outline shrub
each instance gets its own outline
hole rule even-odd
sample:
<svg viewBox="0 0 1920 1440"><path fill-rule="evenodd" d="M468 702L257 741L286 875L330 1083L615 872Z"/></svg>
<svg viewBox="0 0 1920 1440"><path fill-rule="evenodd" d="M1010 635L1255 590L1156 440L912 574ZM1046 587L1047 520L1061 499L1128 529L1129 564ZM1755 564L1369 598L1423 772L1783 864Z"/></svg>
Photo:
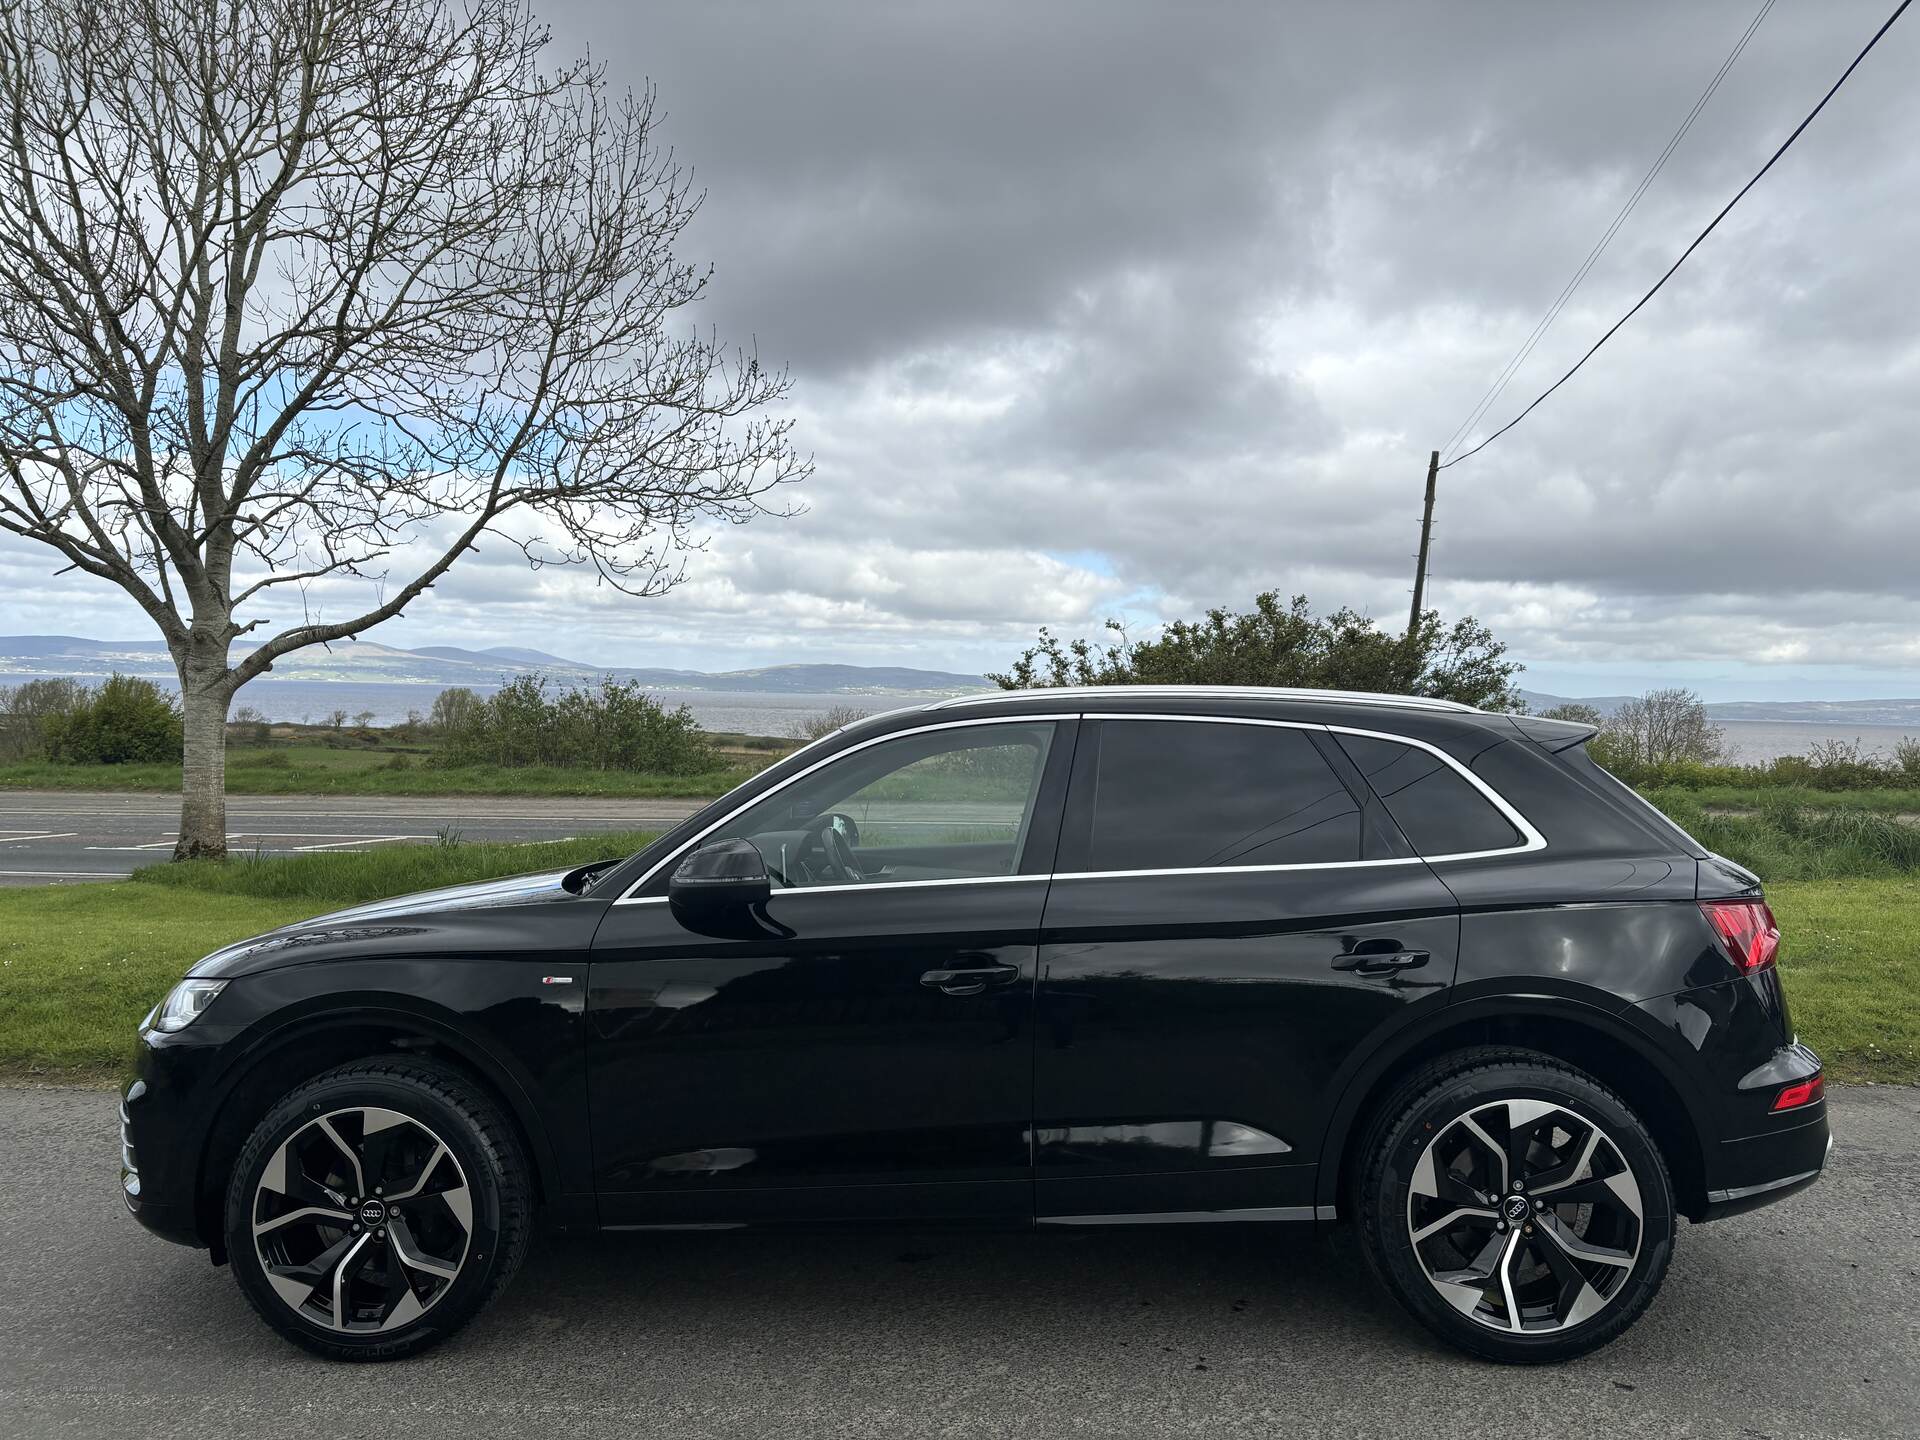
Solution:
<svg viewBox="0 0 1920 1440"><path fill-rule="evenodd" d="M78 681L68 678L49 678L28 681L13 689L0 689L0 758L19 759L41 758L46 755L45 727L48 720L69 715L86 699L88 692Z"/></svg>
<svg viewBox="0 0 1920 1440"><path fill-rule="evenodd" d="M43 724L49 758L71 764L178 763L183 759L183 727L180 709L172 697L147 680L116 673L66 715L49 717Z"/></svg>
<svg viewBox="0 0 1920 1440"><path fill-rule="evenodd" d="M717 768L718 757L685 705L670 711L632 684L606 678L597 689L572 689L550 696L545 676L520 676L471 708L449 731L433 763L443 766L485 765L519 768L535 766L621 770L677 775L700 774Z"/></svg>
<svg viewBox="0 0 1920 1440"><path fill-rule="evenodd" d="M1893 767L1898 773L1903 783L1920 786L1920 737L1909 736L1904 738L1897 744L1893 758Z"/></svg>
<svg viewBox="0 0 1920 1440"><path fill-rule="evenodd" d="M872 712L840 704L820 714L798 719L789 728L788 734L790 738L810 743L867 717Z"/></svg>

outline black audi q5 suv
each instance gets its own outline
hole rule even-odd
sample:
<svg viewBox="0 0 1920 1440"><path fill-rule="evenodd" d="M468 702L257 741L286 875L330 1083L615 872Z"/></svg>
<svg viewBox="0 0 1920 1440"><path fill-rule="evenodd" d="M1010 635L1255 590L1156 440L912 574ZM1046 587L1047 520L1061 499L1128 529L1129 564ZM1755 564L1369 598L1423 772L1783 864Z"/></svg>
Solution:
<svg viewBox="0 0 1920 1440"><path fill-rule="evenodd" d="M1829 1145L1821 1060L1795 1038L1775 961L1780 938L1755 876L1704 849L1588 758L1589 727L1412 698L1252 689L1130 687L1009 693L922 706L861 721L791 755L627 859L363 905L224 948L200 961L144 1022L122 1112L124 1199L143 1225L227 1263L266 1322L306 1348L339 1358L391 1358L430 1346L472 1317L520 1265L535 1221L615 1230L842 1224L1037 1227L1210 1222L1350 1224L1380 1282L1437 1336L1494 1361L1562 1360L1607 1342L1648 1307L1668 1267L1680 1215L1700 1223L1780 1199L1819 1178Z"/></svg>

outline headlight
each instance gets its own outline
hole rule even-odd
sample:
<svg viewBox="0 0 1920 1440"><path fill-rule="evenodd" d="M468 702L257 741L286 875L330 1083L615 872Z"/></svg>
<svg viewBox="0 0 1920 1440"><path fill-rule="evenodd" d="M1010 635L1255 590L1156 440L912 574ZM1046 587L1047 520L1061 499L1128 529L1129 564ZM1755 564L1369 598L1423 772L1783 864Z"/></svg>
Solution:
<svg viewBox="0 0 1920 1440"><path fill-rule="evenodd" d="M226 980L188 978L178 984L149 1018L149 1027L163 1033L174 1033L184 1028L202 1012L226 986Z"/></svg>

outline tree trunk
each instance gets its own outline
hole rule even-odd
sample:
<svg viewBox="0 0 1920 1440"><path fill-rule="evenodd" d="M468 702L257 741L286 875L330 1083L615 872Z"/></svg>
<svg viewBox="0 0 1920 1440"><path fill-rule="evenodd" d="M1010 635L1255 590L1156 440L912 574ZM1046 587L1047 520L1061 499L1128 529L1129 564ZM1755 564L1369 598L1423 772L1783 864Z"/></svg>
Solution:
<svg viewBox="0 0 1920 1440"><path fill-rule="evenodd" d="M226 857L225 728L231 696L225 659L186 657L178 665L183 707L184 751L181 816L174 860Z"/></svg>

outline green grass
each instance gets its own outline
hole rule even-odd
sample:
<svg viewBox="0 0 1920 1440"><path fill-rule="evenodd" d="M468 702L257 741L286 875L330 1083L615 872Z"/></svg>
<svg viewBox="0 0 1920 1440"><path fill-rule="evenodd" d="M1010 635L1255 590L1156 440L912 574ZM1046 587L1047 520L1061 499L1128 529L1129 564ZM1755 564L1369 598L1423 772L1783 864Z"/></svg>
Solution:
<svg viewBox="0 0 1920 1440"><path fill-rule="evenodd" d="M529 872L564 869L602 859L624 857L644 848L659 832L608 832L561 841L534 844L470 843L396 846L362 852L338 852L292 856L235 856L227 860L153 864L134 873L133 883L141 886L275 900L300 900L319 905L347 905L428 889Z"/></svg>
<svg viewBox="0 0 1920 1440"><path fill-rule="evenodd" d="M89 1081L115 1072L128 1052L139 1019L195 959L227 943L346 904L430 886L574 864L639 847L649 836L631 835L535 846L467 845L154 867L127 883L0 890L0 1074ZM1783 881L1768 888L1787 939L1782 964L1797 1029L1823 1055L1837 1080L1920 1083L1920 953L1911 943L1912 916L1920 912L1920 878Z"/></svg>
<svg viewBox="0 0 1920 1440"><path fill-rule="evenodd" d="M635 852L654 836L634 831L536 845L462 844L154 866L121 883L0 889L0 1075L91 1079L114 1070L129 1052L138 1021L194 961L225 944L340 906L434 887L533 871L558 869Z"/></svg>
<svg viewBox="0 0 1920 1440"><path fill-rule="evenodd" d="M91 1080L118 1067L130 1055L138 1021L194 960L220 946L301 918L315 908L305 902L167 889L130 883L0 889L0 1074Z"/></svg>
<svg viewBox="0 0 1920 1440"><path fill-rule="evenodd" d="M1717 785L1698 787L1650 787L1642 793L1657 806L1665 810L1669 804L1691 804L1709 810L1757 811L1774 802L1818 809L1858 810L1884 814L1920 816L1920 789L1904 788L1842 790L1820 790L1796 786L1749 786Z"/></svg>
<svg viewBox="0 0 1920 1440"><path fill-rule="evenodd" d="M228 752L227 791L229 795L370 795L597 796L621 798L670 797L710 798L724 793L761 768L752 760L703 774L683 776L618 771L480 766L445 768L427 765L423 754L389 748L333 748L322 745L297 744L260 749L233 747ZM70 765L44 761L0 762L0 789L144 791L177 793L182 785L178 764Z"/></svg>
<svg viewBox="0 0 1920 1440"><path fill-rule="evenodd" d="M1768 887L1768 899L1782 927L1784 941L1781 965L1793 1021L1802 1039L1819 1051L1836 1080L1920 1083L1920 956L1912 943L1913 921L1920 912L1920 878L1779 882Z"/></svg>
<svg viewBox="0 0 1920 1440"><path fill-rule="evenodd" d="M1920 825L1858 806L1808 806L1772 796L1751 812L1735 813L1705 808L1688 792L1660 791L1654 802L1703 845L1751 869L1768 882L1909 876L1920 872Z"/></svg>

